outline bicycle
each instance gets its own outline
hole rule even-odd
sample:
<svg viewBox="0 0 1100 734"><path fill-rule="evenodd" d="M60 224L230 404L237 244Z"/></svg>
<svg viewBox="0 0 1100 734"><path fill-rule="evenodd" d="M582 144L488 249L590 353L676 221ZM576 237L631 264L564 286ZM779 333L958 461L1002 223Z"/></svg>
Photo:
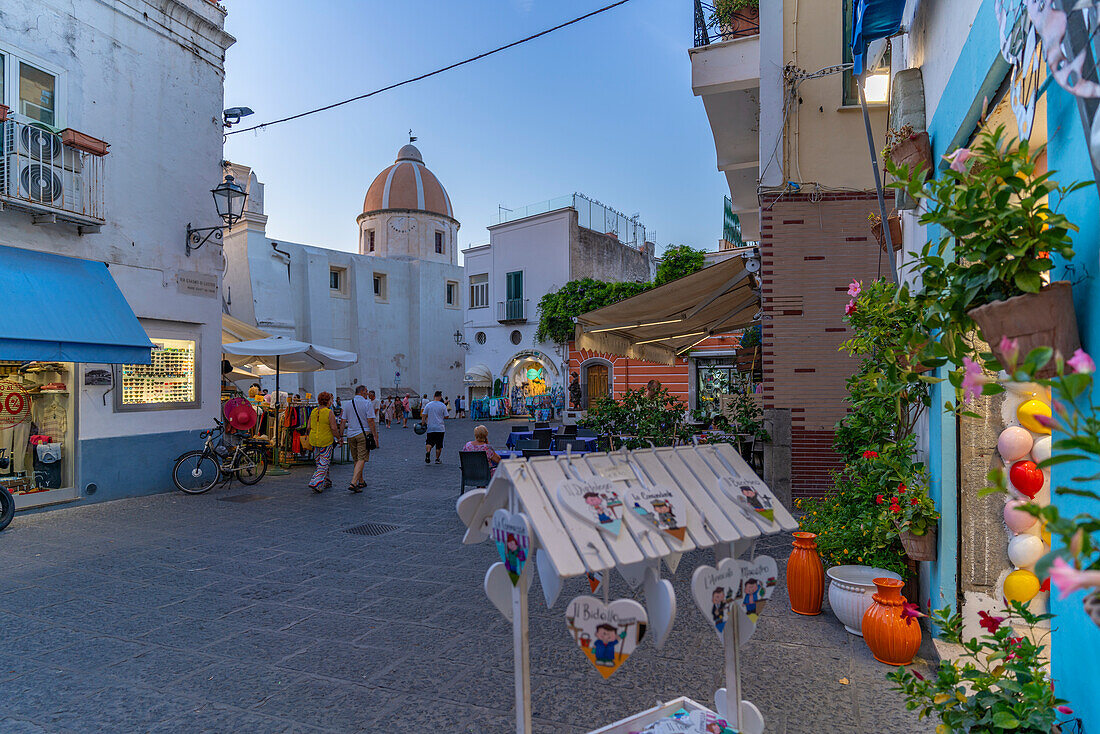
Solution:
<svg viewBox="0 0 1100 734"><path fill-rule="evenodd" d="M262 479L268 468L265 452L267 441L244 437L243 433L230 433L226 436L224 424L215 419L216 427L202 432L201 436L204 440L204 449L188 451L176 459L173 471L173 482L178 489L189 494L201 494L208 491L220 482L228 482L234 478L246 485L254 485ZM228 445L225 438L230 438L233 445Z"/></svg>

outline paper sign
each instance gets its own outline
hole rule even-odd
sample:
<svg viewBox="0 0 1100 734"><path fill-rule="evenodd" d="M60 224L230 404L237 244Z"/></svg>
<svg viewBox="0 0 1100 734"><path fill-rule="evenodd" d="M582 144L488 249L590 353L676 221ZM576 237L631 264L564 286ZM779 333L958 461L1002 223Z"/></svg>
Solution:
<svg viewBox="0 0 1100 734"><path fill-rule="evenodd" d="M574 598L567 607L566 616L569 631L575 643L606 680L628 659L645 635L648 623L646 612L643 606L632 599L618 599L606 605L599 599L587 595Z"/></svg>
<svg viewBox="0 0 1100 734"><path fill-rule="evenodd" d="M526 517L518 512L514 514L503 508L497 510L493 515L491 525L492 536L512 584L516 585L530 554L530 532Z"/></svg>
<svg viewBox="0 0 1100 734"><path fill-rule="evenodd" d="M688 504L685 498L676 490L665 488L637 488L626 490L626 501L632 510L655 527L680 541L684 539L686 531Z"/></svg>
<svg viewBox="0 0 1100 734"><path fill-rule="evenodd" d="M631 481L637 478L629 466L623 465L617 465L599 471L599 476L612 481Z"/></svg>
<svg viewBox="0 0 1100 734"><path fill-rule="evenodd" d="M557 495L559 500L570 512L617 538L621 528L623 508L623 501L618 491L614 490L611 480L596 477L585 480L563 480L558 488Z"/></svg>

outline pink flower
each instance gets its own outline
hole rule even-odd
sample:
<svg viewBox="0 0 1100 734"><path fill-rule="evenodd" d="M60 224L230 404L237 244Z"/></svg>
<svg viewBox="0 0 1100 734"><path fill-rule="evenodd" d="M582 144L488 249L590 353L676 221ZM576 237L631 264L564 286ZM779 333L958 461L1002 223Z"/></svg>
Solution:
<svg viewBox="0 0 1100 734"><path fill-rule="evenodd" d="M1082 349L1078 348L1070 359L1065 363L1077 373L1091 373L1096 370L1096 366L1092 358L1085 352Z"/></svg>
<svg viewBox="0 0 1100 734"><path fill-rule="evenodd" d="M964 393L964 401L968 402L981 394L983 386L989 382L988 378L984 375L981 365L967 357L964 357L964 367L965 371L962 381L962 386Z"/></svg>
<svg viewBox="0 0 1100 734"><path fill-rule="evenodd" d="M988 633L995 633L1005 618L991 615L984 611L979 611L978 615L980 619L979 625L990 632Z"/></svg>
<svg viewBox="0 0 1100 734"><path fill-rule="evenodd" d="M850 284L847 291L848 295L854 299L860 295L862 289L860 281L853 280Z"/></svg>
<svg viewBox="0 0 1100 734"><path fill-rule="evenodd" d="M846 316L851 316L856 310L856 303L854 299L846 305L844 311Z"/></svg>
<svg viewBox="0 0 1100 734"><path fill-rule="evenodd" d="M910 670L910 671L913 675L913 676L922 681L926 680L925 679L924 676L919 673L918 671L914 670Z"/></svg>
<svg viewBox="0 0 1100 734"><path fill-rule="evenodd" d="M1072 714L1074 712L1070 707L1063 705L1056 707L1056 710L1063 714L1068 715Z"/></svg>
<svg viewBox="0 0 1100 734"><path fill-rule="evenodd" d="M1070 565L1063 558L1059 557L1052 562L1049 574L1051 580L1058 588L1060 593L1059 598L1064 599L1077 590L1100 586L1100 571L1079 570Z"/></svg>
<svg viewBox="0 0 1100 734"><path fill-rule="evenodd" d="M906 624L909 625L913 619L928 616L919 611L918 604L905 602L902 606L901 616L906 619Z"/></svg>
<svg viewBox="0 0 1100 734"><path fill-rule="evenodd" d="M1005 366L1011 369L1015 368L1019 354L1019 347L1018 340L1014 339L1010 339L1003 335L998 347L998 351L1010 362Z"/></svg>
<svg viewBox="0 0 1100 734"><path fill-rule="evenodd" d="M974 155L970 149L966 148L959 148L951 154L944 156L950 163L951 170L961 173L966 173L967 169L966 162Z"/></svg>
<svg viewBox="0 0 1100 734"><path fill-rule="evenodd" d="M1042 426L1048 428L1052 428L1054 424L1053 419L1049 416L1041 414L1034 414L1033 417L1036 422Z"/></svg>

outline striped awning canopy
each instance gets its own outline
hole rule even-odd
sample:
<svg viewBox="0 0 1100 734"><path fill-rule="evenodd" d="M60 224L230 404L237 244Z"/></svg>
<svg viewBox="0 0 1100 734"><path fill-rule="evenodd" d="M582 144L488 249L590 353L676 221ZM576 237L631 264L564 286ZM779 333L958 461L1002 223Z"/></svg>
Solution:
<svg viewBox="0 0 1100 734"><path fill-rule="evenodd" d="M682 356L708 337L743 329L759 321L760 299L755 277L746 269L746 259L734 257L628 299L582 315L576 319L576 348L621 355L632 358L673 365L677 356Z"/></svg>

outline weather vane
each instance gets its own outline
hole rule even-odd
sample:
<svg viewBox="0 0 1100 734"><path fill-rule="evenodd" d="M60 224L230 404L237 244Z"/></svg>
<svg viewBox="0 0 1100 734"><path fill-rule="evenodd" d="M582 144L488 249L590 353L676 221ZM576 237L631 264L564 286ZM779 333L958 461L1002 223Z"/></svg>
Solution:
<svg viewBox="0 0 1100 734"><path fill-rule="evenodd" d="M409 131L409 140L410 144L416 141L417 137L413 135L413 131L410 127Z"/></svg>

